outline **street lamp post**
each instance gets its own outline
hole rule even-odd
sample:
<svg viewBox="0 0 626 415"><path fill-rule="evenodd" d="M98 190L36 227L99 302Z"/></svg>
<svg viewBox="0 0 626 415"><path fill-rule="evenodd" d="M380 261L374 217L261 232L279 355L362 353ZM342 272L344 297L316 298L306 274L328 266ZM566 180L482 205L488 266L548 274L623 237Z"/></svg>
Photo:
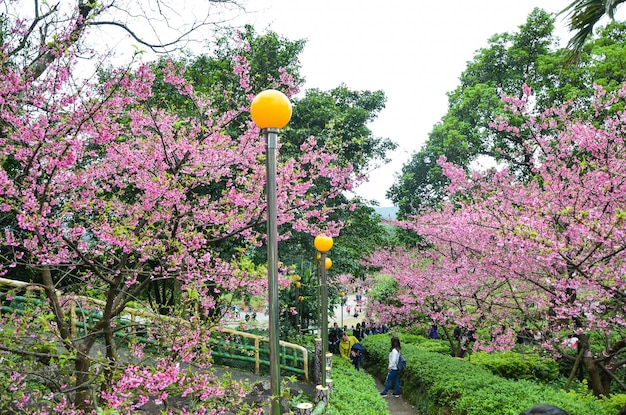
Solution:
<svg viewBox="0 0 626 415"><path fill-rule="evenodd" d="M326 257L327 252L332 248L333 242L332 238L322 234L315 237L314 243L315 247L320 253L320 260L319 264L320 274L320 291L321 303L320 307L321 315L321 332L322 344L320 364L321 366L321 385L326 388L326 355L328 351L328 301L327 278L327 271L332 265L332 261Z"/></svg>
<svg viewBox="0 0 626 415"><path fill-rule="evenodd" d="M291 117L292 109L288 98L279 91L270 89L261 92L252 100L250 113L253 120L257 126L261 128L266 140L266 186L267 208L268 288L269 334L269 349L271 404L271 415L280 415L280 377L279 340L278 323L279 319L278 296L278 247L276 177L276 150L279 130L287 125Z"/></svg>

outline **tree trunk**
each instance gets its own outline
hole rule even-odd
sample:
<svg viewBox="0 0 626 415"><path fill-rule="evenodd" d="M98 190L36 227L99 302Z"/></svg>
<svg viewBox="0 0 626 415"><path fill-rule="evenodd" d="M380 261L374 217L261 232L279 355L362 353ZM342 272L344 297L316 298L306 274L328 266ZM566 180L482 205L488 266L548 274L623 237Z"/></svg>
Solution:
<svg viewBox="0 0 626 415"><path fill-rule="evenodd" d="M59 300L54 284L51 271L49 267L43 266L41 273L44 288L57 324L57 328L67 351L71 353L76 352L76 359L74 364L75 376L75 396L74 401L78 409L91 410L93 406L90 385L92 381L90 371L90 360L89 353L95 340L93 333L85 337L80 341L71 338L71 331L64 317L64 313Z"/></svg>
<svg viewBox="0 0 626 415"><path fill-rule="evenodd" d="M333 354L331 353L326 353L326 357L325 360L326 364L325 365L326 373L326 377L329 378L331 377L332 366Z"/></svg>
<svg viewBox="0 0 626 415"><path fill-rule="evenodd" d="M111 379L113 379L114 369L115 364L118 359L116 345L115 343L113 330L112 330L110 321L108 318L107 321L104 325L103 331L104 335L107 361L104 370L104 381L103 390L109 393L112 389Z"/></svg>
<svg viewBox="0 0 626 415"><path fill-rule="evenodd" d="M328 389L329 393L332 393L333 389L333 380L328 377L327 377L326 381L326 385Z"/></svg>
<svg viewBox="0 0 626 415"><path fill-rule="evenodd" d="M595 396L609 396L610 391L605 389L603 378L601 371L599 367L591 356L584 356L583 359L583 363L585 368L589 375L589 384ZM610 380L609 383L610 386Z"/></svg>
<svg viewBox="0 0 626 415"><path fill-rule="evenodd" d="M299 403L296 410L295 415L308 415L312 414L313 404L307 402L305 403Z"/></svg>
<svg viewBox="0 0 626 415"><path fill-rule="evenodd" d="M322 373L321 375L322 347L322 339L316 337L315 341L314 360L314 379L315 383L319 385L321 381Z"/></svg>
<svg viewBox="0 0 626 415"><path fill-rule="evenodd" d="M75 372L76 380L75 384L76 388L76 393L74 401L78 409L86 411L93 409L93 405L91 393L89 385L91 381L90 366L90 359L88 350L85 351L83 347L78 347L75 364Z"/></svg>
<svg viewBox="0 0 626 415"><path fill-rule="evenodd" d="M328 404L329 395L329 391L328 387L320 385L317 385L316 387L315 402L318 403L322 401L326 404Z"/></svg>
<svg viewBox="0 0 626 415"><path fill-rule="evenodd" d="M582 356L582 364L588 374L588 378L589 386L592 390L595 396L604 396L608 397L610 394L611 379L609 375L603 372L600 366L602 361L596 361L591 354L588 338L586 335L579 335L578 347L583 350L578 351Z"/></svg>

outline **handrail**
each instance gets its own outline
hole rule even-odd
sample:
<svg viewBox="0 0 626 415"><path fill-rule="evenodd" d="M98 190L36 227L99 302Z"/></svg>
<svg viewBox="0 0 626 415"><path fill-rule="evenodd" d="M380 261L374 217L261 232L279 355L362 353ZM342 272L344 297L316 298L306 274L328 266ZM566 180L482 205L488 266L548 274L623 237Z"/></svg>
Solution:
<svg viewBox="0 0 626 415"><path fill-rule="evenodd" d="M281 369L303 375L305 381L309 382L308 357L308 350L303 346L281 340L279 344L281 349L285 349L285 353L280 354ZM269 343L269 338L262 336L240 331L227 327L216 327L212 332L245 339L250 339L254 344L253 348L254 373L259 375L261 363L269 367L269 360L261 358L261 350L260 343ZM64 296L58 289L56 294L70 303L69 315L70 319L71 335L76 338L79 324L87 328L87 321L79 322L77 311L78 302L82 302L102 307L106 305L104 301L85 296L75 295ZM137 317L142 317L151 320L162 320L179 324L190 325L189 321L173 317L160 315L149 311L126 307L119 318L131 322L132 336L135 336L135 326L137 322ZM0 278L0 284L16 288L26 288L43 289L40 285L21 281ZM246 361L251 359L247 356L241 356L231 353L221 353L222 357L228 356L230 359ZM80 313L85 321L87 314L94 315L93 311L88 313L80 307ZM287 364L292 361L296 363L302 361L302 369ZM290 356L286 351L288 350L294 351ZM231 351L237 347L230 347ZM219 354L219 347L218 351L213 354ZM301 354L302 358L297 357Z"/></svg>

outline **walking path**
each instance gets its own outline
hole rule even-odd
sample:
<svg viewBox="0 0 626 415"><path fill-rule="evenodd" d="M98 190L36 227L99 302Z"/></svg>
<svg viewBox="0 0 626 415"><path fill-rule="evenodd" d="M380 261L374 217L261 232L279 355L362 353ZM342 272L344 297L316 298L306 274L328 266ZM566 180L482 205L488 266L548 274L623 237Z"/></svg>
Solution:
<svg viewBox="0 0 626 415"><path fill-rule="evenodd" d="M390 392L387 398L383 398L387 400L387 407L391 415L419 415L416 408L403 397L402 395L398 398L394 397ZM383 390L384 386L381 381L374 377L377 386L379 391Z"/></svg>

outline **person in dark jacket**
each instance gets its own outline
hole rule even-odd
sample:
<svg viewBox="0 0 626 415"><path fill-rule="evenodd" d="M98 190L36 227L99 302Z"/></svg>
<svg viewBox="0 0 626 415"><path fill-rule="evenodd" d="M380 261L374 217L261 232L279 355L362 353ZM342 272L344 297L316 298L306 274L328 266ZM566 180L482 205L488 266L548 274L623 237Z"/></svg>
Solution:
<svg viewBox="0 0 626 415"><path fill-rule="evenodd" d="M552 405L545 404L541 404L533 407L521 413L520 415L569 415L567 412L560 408Z"/></svg>
<svg viewBox="0 0 626 415"><path fill-rule="evenodd" d="M357 371L359 371L362 363L364 359L365 348L359 343L357 343L352 346L351 351L351 360Z"/></svg>
<svg viewBox="0 0 626 415"><path fill-rule="evenodd" d="M357 340L361 341L365 336L363 328L360 323L357 323L355 328L353 332L353 334L357 339Z"/></svg>
<svg viewBox="0 0 626 415"><path fill-rule="evenodd" d="M328 338L329 346L329 351L334 354L339 354L339 344L341 340L342 334L342 330L339 328L337 323L335 322L332 329L330 330Z"/></svg>
<svg viewBox="0 0 626 415"><path fill-rule="evenodd" d="M438 334L438 330L437 326L433 324L434 325L431 325L428 336L431 339L437 339L439 338Z"/></svg>

